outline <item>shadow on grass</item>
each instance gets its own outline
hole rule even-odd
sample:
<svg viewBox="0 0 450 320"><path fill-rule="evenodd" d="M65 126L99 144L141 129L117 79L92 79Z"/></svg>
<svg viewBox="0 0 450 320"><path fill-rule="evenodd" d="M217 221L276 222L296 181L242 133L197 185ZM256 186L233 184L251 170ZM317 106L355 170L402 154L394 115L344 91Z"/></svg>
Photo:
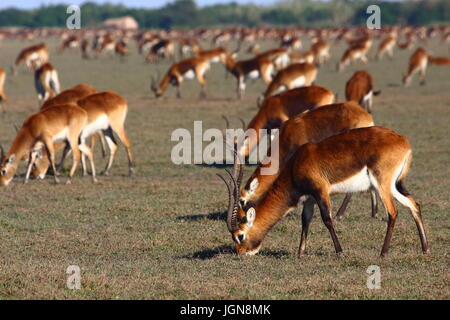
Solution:
<svg viewBox="0 0 450 320"><path fill-rule="evenodd" d="M220 212L216 211L218 212L213 212L208 214L190 215L184 216L180 216L175 219L179 220L195 221L206 220L210 220L225 221L227 217L227 212L225 211Z"/></svg>
<svg viewBox="0 0 450 320"><path fill-rule="evenodd" d="M402 84L394 83L389 83L388 82L387 87L400 87L401 85Z"/></svg>
<svg viewBox="0 0 450 320"><path fill-rule="evenodd" d="M199 251L193 253L180 258L186 259L193 260L207 260L212 259L220 255L231 255L237 257L234 248L230 245L223 245L218 247L210 249L206 249ZM283 250L262 249L256 256L263 256L278 259L284 258L289 256L289 252ZM250 258L252 257L247 257Z"/></svg>

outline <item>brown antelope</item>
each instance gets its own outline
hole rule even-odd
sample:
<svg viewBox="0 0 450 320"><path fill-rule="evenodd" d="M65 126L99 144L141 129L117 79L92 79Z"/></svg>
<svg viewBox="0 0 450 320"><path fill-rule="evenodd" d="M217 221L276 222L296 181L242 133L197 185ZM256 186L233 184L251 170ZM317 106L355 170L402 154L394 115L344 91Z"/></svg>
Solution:
<svg viewBox="0 0 450 320"><path fill-rule="evenodd" d="M373 91L373 81L371 76L368 72L364 71L356 71L353 75L347 82L345 92L347 101L355 101L359 103L362 107L370 113L372 112L373 96L379 95L382 91Z"/></svg>
<svg viewBox="0 0 450 320"><path fill-rule="evenodd" d="M428 55L424 48L419 47L412 55L409 60L409 64L407 73L403 77L403 82L404 86L409 86L412 76L417 72L421 73L420 74L421 85L425 85L425 80L426 70L428 63Z"/></svg>
<svg viewBox="0 0 450 320"><path fill-rule="evenodd" d="M80 151L87 155L93 166L93 156L89 148L85 145L79 143L79 137L82 130L87 123L87 115L86 111L74 104L68 104L51 107L32 115L24 122L22 127L18 132L9 151L2 160L0 170L0 185L7 186L14 177L20 161L29 157L28 167L24 182L27 183L33 166L38 156L38 152L43 146L46 148L50 164L56 173L54 142L68 140L73 154L73 163L69 175L69 184L74 174L80 158ZM59 183L59 178L55 175L55 182Z"/></svg>
<svg viewBox="0 0 450 320"><path fill-rule="evenodd" d="M396 34L392 34L382 41L381 41L376 54L376 58L377 60L381 60L384 54L387 53L390 59L394 58L393 57L393 51L395 46L397 42L397 38Z"/></svg>
<svg viewBox="0 0 450 320"><path fill-rule="evenodd" d="M319 38L312 44L310 50L314 55L314 59L316 64L320 65L329 61L330 57L330 52L329 54L330 46L330 45L326 40Z"/></svg>
<svg viewBox="0 0 450 320"><path fill-rule="evenodd" d="M117 143L114 137L113 132L117 134L119 138L126 147L129 167L129 175L131 176L134 171L131 148L131 143L125 131L124 125L128 109L127 101L123 98L115 93L110 91L106 91L90 95L77 101L77 105L87 112L88 119L86 124L83 128L80 137L81 144L86 145L85 140L97 132L103 131L110 153L108 162L102 175L109 175L110 169L113 163L115 155L118 149ZM42 179L45 177L49 164L47 157L44 156L36 160L33 175ZM87 176L87 171L84 158L82 154L83 175ZM92 161L91 167L94 179L95 177L95 168ZM67 152L69 151L67 143L63 155L63 161Z"/></svg>
<svg viewBox="0 0 450 320"><path fill-rule="evenodd" d="M192 38L184 38L178 40L179 46L179 56L184 58L188 57L189 54L195 54L200 51L201 51L201 47L199 43L196 39Z"/></svg>
<svg viewBox="0 0 450 320"><path fill-rule="evenodd" d="M59 54L60 53L63 53L65 49L71 48L75 48L79 47L80 43L80 39L79 36L75 35L72 35L65 39L64 40L58 49Z"/></svg>
<svg viewBox="0 0 450 320"><path fill-rule="evenodd" d="M262 53L258 53L257 58L263 59L267 59L272 62L276 70L281 70L288 66L290 62L289 54L287 49L285 48L280 48L276 49L273 49L266 51Z"/></svg>
<svg viewBox="0 0 450 320"><path fill-rule="evenodd" d="M256 79L261 77L265 84L269 85L272 80L272 75L274 68L273 64L268 58L258 56L249 60L237 61L234 59L235 54L228 54L226 62L226 67L229 72L234 75L237 81L237 96L240 100L245 92L246 84L247 79Z"/></svg>
<svg viewBox="0 0 450 320"><path fill-rule="evenodd" d="M35 83L35 87L38 95L39 103L41 104L50 98L54 97L60 93L60 85L58 77L58 74L56 70L50 63L46 63L36 70L34 75Z"/></svg>
<svg viewBox="0 0 450 320"><path fill-rule="evenodd" d="M0 68L0 107L2 107L3 109L3 104L5 103L6 99L6 95L4 90L4 86L6 75L6 73L4 69L2 68ZM5 112L4 108L3 110L3 112Z"/></svg>
<svg viewBox="0 0 450 320"><path fill-rule="evenodd" d="M119 40L121 41L117 41L115 44L114 50L116 54L122 58L123 58L127 55L128 51L126 42L123 40Z"/></svg>
<svg viewBox="0 0 450 320"><path fill-rule="evenodd" d="M197 77L197 80L201 86L201 97L206 97L206 81L204 76L206 72L210 69L210 65L209 61L203 58L194 57L186 59L172 65L167 72L161 81L159 87L156 87L156 80L152 78L151 81L151 89L154 93L157 98L163 95L170 83L171 84L176 87L177 93L177 98L181 98L180 87L184 80L191 80Z"/></svg>
<svg viewBox="0 0 450 320"><path fill-rule="evenodd" d="M308 51L299 53L297 52L293 52L289 54L290 58L290 61L292 64L297 63L308 63L313 64L315 59L315 56L312 50L310 50Z"/></svg>
<svg viewBox="0 0 450 320"><path fill-rule="evenodd" d="M240 204L244 209L249 203L256 204L269 191L280 172L296 149L307 143L315 143L329 137L355 128L368 127L374 125L372 116L360 107L356 102L351 101L349 102L327 105L296 116L291 118L284 123L281 128L278 140L278 156L268 158L260 164L248 180L244 188L240 190ZM336 216L338 219L342 216L347 205L350 199L350 194L348 194L343 203ZM376 196L372 191L372 217L375 217L377 212ZM270 168L278 168L276 173L272 174L267 173Z"/></svg>
<svg viewBox="0 0 450 320"><path fill-rule="evenodd" d="M196 56L207 60L212 63L217 63L222 62L220 63L226 64L227 57L229 54L227 50L219 47L219 48L208 50L194 50Z"/></svg>
<svg viewBox="0 0 450 320"><path fill-rule="evenodd" d="M106 35L98 36L95 39L94 43L94 47L96 51L96 57L97 57L104 52L114 52L115 48L115 42L111 35L107 34Z"/></svg>
<svg viewBox="0 0 450 320"><path fill-rule="evenodd" d="M268 130L280 128L283 122L293 117L306 111L330 104L334 102L334 94L327 89L317 86L309 86L286 91L274 96L267 98L262 105L258 112L249 123L246 130L255 129L256 137L246 137L239 151L239 155L248 158L253 149L257 146L262 136L262 129L268 129Z"/></svg>
<svg viewBox="0 0 450 320"><path fill-rule="evenodd" d="M278 72L277 74L269 85L264 95L264 99L265 99L279 92L305 86L309 86L315 81L317 74L317 68L315 65L307 63L301 63L297 64L293 64Z"/></svg>
<svg viewBox="0 0 450 320"><path fill-rule="evenodd" d="M409 141L404 137L386 128L375 127L353 129L341 134L332 136L317 143L307 143L300 147L288 161L270 190L260 202L244 211L239 202L239 186L242 175L242 166L235 151L235 163L232 173L228 172L232 179L230 184L222 177L226 184L229 192L229 202L227 218L227 227L232 236L237 254L255 255L260 249L262 242L272 227L297 205L301 196L309 196L302 210L302 229L298 257L305 253L309 228L313 215L314 202L318 204L323 222L330 233L336 253L341 253L342 249L335 231L331 210L330 195L337 193L350 193L364 191L372 188L376 190L382 201L389 216L387 230L381 253L382 257L387 255L397 214L394 198L410 210L419 232L423 253L428 254L429 250L419 205L407 191L403 184L409 169L412 158L412 151Z"/></svg>
<svg viewBox="0 0 450 320"><path fill-rule="evenodd" d="M369 63L368 62L367 54L368 50L367 46L363 43L358 43L353 46L349 47L344 53L340 60L337 67L338 71L342 71L345 67L351 63L356 62L354 61L359 60L365 64Z"/></svg>
<svg viewBox="0 0 450 320"><path fill-rule="evenodd" d="M56 96L44 102L44 103L41 107L41 111L51 106L63 104L71 104L75 103L79 100L89 95L96 93L96 89L86 84L82 83L74 87L63 91Z"/></svg>
<svg viewBox="0 0 450 320"><path fill-rule="evenodd" d="M17 57L13 66L12 67L13 74L16 74L18 66L23 62L27 66L29 70L33 70L33 68L38 67L48 62L49 57L47 44L42 43L35 45L26 48L21 51Z"/></svg>
<svg viewBox="0 0 450 320"><path fill-rule="evenodd" d="M146 57L146 61L154 63L158 61L158 59L173 59L174 57L174 51L175 45L173 41L171 40L165 39L161 39L163 40L160 40L150 48Z"/></svg>

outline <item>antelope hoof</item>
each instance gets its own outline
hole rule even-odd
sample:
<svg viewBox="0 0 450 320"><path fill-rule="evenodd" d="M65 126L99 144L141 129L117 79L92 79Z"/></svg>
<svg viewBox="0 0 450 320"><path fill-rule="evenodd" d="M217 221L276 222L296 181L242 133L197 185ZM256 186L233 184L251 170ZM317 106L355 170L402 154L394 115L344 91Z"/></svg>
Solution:
<svg viewBox="0 0 450 320"><path fill-rule="evenodd" d="M97 184L98 182L98 181L94 176L92 180L93 184Z"/></svg>
<svg viewBox="0 0 450 320"><path fill-rule="evenodd" d="M135 169L134 168L130 168L129 171L129 175L130 177L134 175L135 171Z"/></svg>
<svg viewBox="0 0 450 320"><path fill-rule="evenodd" d="M104 176L109 176L110 175L109 171L104 171L100 174Z"/></svg>
<svg viewBox="0 0 450 320"><path fill-rule="evenodd" d="M59 184L60 182L60 181L55 175L55 180L54 178L55 184Z"/></svg>
<svg viewBox="0 0 450 320"><path fill-rule="evenodd" d="M72 184L72 183L71 179L70 179L66 181L66 185Z"/></svg>

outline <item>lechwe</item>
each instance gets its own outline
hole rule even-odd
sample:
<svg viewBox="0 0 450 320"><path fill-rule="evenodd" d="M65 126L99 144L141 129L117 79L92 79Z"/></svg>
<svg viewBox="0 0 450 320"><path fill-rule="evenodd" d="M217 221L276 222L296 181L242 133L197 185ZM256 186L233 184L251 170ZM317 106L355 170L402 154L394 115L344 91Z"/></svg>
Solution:
<svg viewBox="0 0 450 320"><path fill-rule="evenodd" d="M424 48L418 48L412 55L409 60L409 64L407 74L405 74L403 78L403 82L404 86L408 86L410 83L413 76L416 72L419 72L420 78L420 84L423 85L425 84L425 79L428 63L441 66L450 66L450 58L444 57L438 57L432 56L426 52Z"/></svg>
<svg viewBox="0 0 450 320"><path fill-rule="evenodd" d="M329 90L325 88L317 86L309 86L286 91L266 99L257 113L250 122L246 129L249 133L245 139L243 144L239 150L239 154L248 158L254 148L259 144L260 140L263 136L263 129L268 130L270 135L270 130L280 128L283 122L299 114L334 102L334 94Z"/></svg>
<svg viewBox="0 0 450 320"><path fill-rule="evenodd" d="M47 100L54 97L60 93L60 85L57 71L50 63L46 63L36 70L34 75L35 83L35 88L37 92L39 101L40 105Z"/></svg>
<svg viewBox="0 0 450 320"><path fill-rule="evenodd" d="M382 91L373 91L373 81L371 76L368 72L364 71L356 71L353 75L347 82L345 92L347 101L355 101L359 103L362 107L370 113L372 112L373 96L379 95Z"/></svg>
<svg viewBox="0 0 450 320"><path fill-rule="evenodd" d="M80 137L81 144L85 144L86 139L96 133L101 131L104 135L110 152L109 159L103 174L108 176L118 148L117 143L112 132L116 133L124 145L127 151L129 171L130 177L134 171L131 148L131 143L126 133L124 126L128 109L127 101L122 97L113 92L107 91L105 92L95 93L77 101L77 105L87 112L88 119L86 125L82 130ZM44 178L49 165L45 156L37 160L33 174L36 177ZM82 155L83 175L87 176L87 170L84 158ZM62 162L69 149L67 144L63 154ZM91 168L95 176L95 169L91 161ZM45 150L41 151L45 154Z"/></svg>
<svg viewBox="0 0 450 320"><path fill-rule="evenodd" d="M24 49L20 52L16 59L14 64L12 67L13 74L16 74L18 66L23 62L27 66L29 70L39 67L44 64L48 62L49 58L48 48L46 44L42 43Z"/></svg>
<svg viewBox="0 0 450 320"><path fill-rule="evenodd" d="M29 158L28 167L24 182L28 182L31 171L41 149L45 147L48 152L48 159L55 173L56 172L54 143L67 140L73 153L73 163L69 175L69 184L74 174L80 158L80 151L87 155L93 167L93 157L89 147L79 142L80 135L88 120L87 112L75 104L69 104L51 107L30 116L23 124L16 136L8 153L1 159L0 176L0 185L7 186L14 177L20 161ZM54 175L55 183L59 182L58 176ZM92 179L95 181L95 174Z"/></svg>
<svg viewBox="0 0 450 320"><path fill-rule="evenodd" d="M430 253L422 220L420 206L406 190L403 184L408 172L412 158L412 150L408 139L391 130L381 127L370 127L350 130L344 133L330 137L317 143L307 143L300 147L289 160L270 190L259 203L245 210L239 205L239 187L242 169L235 151L235 164L232 171L230 184L222 177L226 183L229 194L229 203L227 217L227 226L235 245L237 254L254 255L260 250L262 242L272 227L297 205L301 196L309 196L302 210L302 230L298 256L305 254L309 228L314 212L313 207L314 203L318 204L323 222L330 233L336 253L341 253L342 249L335 230L331 210L330 195L337 193L351 193L374 189L380 196L389 216L387 230L380 256L387 255L397 215L394 198L410 209L420 235L423 253Z"/></svg>
<svg viewBox="0 0 450 320"><path fill-rule="evenodd" d="M298 64L293 64L282 70L278 72L274 78L269 85L262 98L265 99L275 94L283 91L305 86L310 86L316 80L317 74L317 68L315 65L308 63L300 63Z"/></svg>
<svg viewBox="0 0 450 320"><path fill-rule="evenodd" d="M279 137L273 145L279 149L272 154L273 150L269 150L269 155L257 168L248 180L244 188L240 189L240 203L243 208L258 203L264 195L268 192L286 164L295 151L301 146L307 143L315 143L334 135L342 133L351 129L373 126L374 124L372 116L355 102L350 102L340 103L327 105L293 117L286 121L281 127ZM348 193L343 203L336 216L340 218L343 214L352 195ZM376 195L372 189L372 217L376 216L377 210Z"/></svg>
<svg viewBox="0 0 450 320"><path fill-rule="evenodd" d="M151 83L151 89L157 98L162 96L170 84L176 87L177 93L177 98L181 98L180 87L184 80L191 80L196 78L201 86L201 97L206 97L206 81L204 75L210 68L210 64L208 60L204 58L195 57L186 59L172 65L167 72L161 81L158 88L156 85L156 81L152 76Z"/></svg>

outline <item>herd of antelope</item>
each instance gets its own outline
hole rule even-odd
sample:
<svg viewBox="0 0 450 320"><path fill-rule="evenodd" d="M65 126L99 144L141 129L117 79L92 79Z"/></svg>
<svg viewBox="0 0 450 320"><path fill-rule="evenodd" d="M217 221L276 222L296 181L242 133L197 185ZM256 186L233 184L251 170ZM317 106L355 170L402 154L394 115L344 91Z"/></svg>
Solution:
<svg viewBox="0 0 450 320"><path fill-rule="evenodd" d="M331 237L337 254L342 250L333 222L342 217L354 192L369 191L372 206L371 217L377 217L379 198L388 214L388 225L381 255L387 254L397 216L394 199L410 210L418 229L423 253L429 253L420 207L404 185L412 159L412 150L408 139L387 128L375 126L372 116L374 96L379 94L369 73L364 70L356 71L345 85L345 101L337 102L335 94L328 89L315 84L320 69L330 65L332 48L336 43L343 42L349 45L337 62L336 70L340 72L358 60L365 65L372 59L394 58L395 50L414 50L402 83L409 86L415 73L419 72L421 83L425 84L427 64L450 65L450 58L433 56L425 47L430 39L440 37L442 45L450 43L450 27L406 27L394 26L378 30L359 28L306 29L294 28L253 28L199 29L187 31L142 31L89 29L74 31L51 29L21 30L0 29L0 39L17 38L32 40L39 38L58 37L62 44L57 48L58 55L79 48L83 59L100 59L102 54L117 54L123 63L130 53L129 43L134 38L138 53L146 57L142 60L152 64L168 61L172 64L161 79L152 74L150 87L157 98L163 96L171 84L175 87L177 97L181 98L181 85L186 80L196 79L201 87L200 97L207 98L206 74L214 64L222 64L227 73L235 77L237 99L243 98L249 79L261 79L266 87L257 100L258 110L245 129L258 133L233 144L234 164L232 170L226 170L228 176L218 175L225 182L229 197L226 223L238 254L256 255L270 229L290 211L303 202L301 238L298 255L305 254L309 228L316 203ZM131 143L124 128L128 107L126 99L111 91L100 92L84 83L61 92L57 70L49 63L49 49L44 42L24 48L18 55L11 68L14 76L23 63L33 74L40 108L24 121L6 154L1 146L0 171L0 185L8 185L14 177L21 160L27 161L25 184L31 177L43 180L50 168L57 184L67 153L72 153L73 160L67 183L71 180L81 159L83 175L87 175L86 156L89 161L93 182L97 181L93 150L96 140L100 138L103 154L109 149L109 157L103 174L109 175L118 147L114 132L126 147L130 176L134 171ZM273 129L279 129L277 158L272 156L274 150L268 150L266 161L258 165L245 184L241 187L246 161L263 139L270 138ZM330 196L337 193L345 193L345 197L336 215L332 215ZM0 104L7 100L4 90L6 71L0 67ZM279 168L276 174L262 174L264 167L275 164ZM267 51L259 50L263 40L278 44ZM371 51L375 39L379 40L378 50L371 56ZM250 58L238 59L243 49ZM62 150L60 162L56 165L56 153ZM302 52L306 38L311 46ZM267 129L269 133L263 137L261 129Z"/></svg>

